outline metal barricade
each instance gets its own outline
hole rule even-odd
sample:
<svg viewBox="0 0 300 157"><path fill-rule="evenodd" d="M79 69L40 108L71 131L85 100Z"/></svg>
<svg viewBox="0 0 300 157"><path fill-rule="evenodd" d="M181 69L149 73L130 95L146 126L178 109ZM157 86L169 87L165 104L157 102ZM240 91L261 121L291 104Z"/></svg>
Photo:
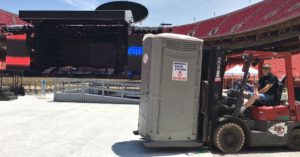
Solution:
<svg viewBox="0 0 300 157"><path fill-rule="evenodd" d="M118 82L114 81L96 80L74 79L55 79L54 97L54 101L61 102L75 102L98 103L103 103L124 104L139 104L140 94L140 83L136 82Z"/></svg>

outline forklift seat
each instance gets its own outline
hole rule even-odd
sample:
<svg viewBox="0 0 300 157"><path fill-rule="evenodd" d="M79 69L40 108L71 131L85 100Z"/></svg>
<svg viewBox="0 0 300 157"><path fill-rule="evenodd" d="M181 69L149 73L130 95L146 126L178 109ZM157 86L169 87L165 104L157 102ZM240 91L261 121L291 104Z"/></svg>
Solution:
<svg viewBox="0 0 300 157"><path fill-rule="evenodd" d="M263 104L263 106L261 107L252 107L250 110L251 114L251 118L255 120L273 121L282 120L288 120L290 119L289 106L287 105L283 105L283 103L281 101L282 94L287 76L283 76L281 80L278 81L278 86L276 95L276 99L272 103L268 104Z"/></svg>
<svg viewBox="0 0 300 157"><path fill-rule="evenodd" d="M278 82L278 86L276 94L276 101L277 105L281 103L281 100L283 91L287 77L285 74Z"/></svg>

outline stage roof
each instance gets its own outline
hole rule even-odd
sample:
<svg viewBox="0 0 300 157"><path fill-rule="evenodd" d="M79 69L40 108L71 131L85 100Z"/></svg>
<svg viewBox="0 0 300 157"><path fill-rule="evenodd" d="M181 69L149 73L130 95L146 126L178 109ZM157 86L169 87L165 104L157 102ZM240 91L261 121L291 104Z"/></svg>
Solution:
<svg viewBox="0 0 300 157"><path fill-rule="evenodd" d="M19 17L23 20L30 22L45 20L70 20L75 21L73 20L88 21L94 20L103 21L123 21L128 23L134 19L132 19L133 17L131 11L126 10L114 11L32 11L28 10L30 11L20 11L19 13Z"/></svg>

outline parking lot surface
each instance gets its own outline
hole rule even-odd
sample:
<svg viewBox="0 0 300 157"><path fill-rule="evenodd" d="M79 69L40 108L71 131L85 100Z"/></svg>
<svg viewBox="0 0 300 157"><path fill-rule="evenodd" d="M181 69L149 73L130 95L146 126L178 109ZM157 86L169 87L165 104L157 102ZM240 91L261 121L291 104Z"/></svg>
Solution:
<svg viewBox="0 0 300 157"><path fill-rule="evenodd" d="M17 100L8 102L0 102L0 157L104 157L119 156L126 157L169 156L174 157L181 156L204 157L225 156L217 151L198 148L196 149L153 149L145 148L138 136L133 136L132 131L137 129L138 109L138 105L95 104L65 103L60 103L52 102L52 96L48 95L46 99L42 99L32 96L21 97ZM235 155L225 155L228 156L239 156L246 157L250 156L279 157L300 157L300 152L292 152L285 148L252 148L244 150L240 153Z"/></svg>

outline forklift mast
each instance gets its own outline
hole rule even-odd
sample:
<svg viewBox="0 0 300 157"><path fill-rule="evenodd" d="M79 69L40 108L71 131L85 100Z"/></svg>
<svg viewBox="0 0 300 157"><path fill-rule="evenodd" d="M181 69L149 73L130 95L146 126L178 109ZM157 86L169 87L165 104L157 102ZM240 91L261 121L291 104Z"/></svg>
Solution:
<svg viewBox="0 0 300 157"><path fill-rule="evenodd" d="M200 103L199 122L199 139L205 143L212 143L210 138L213 133L213 128L215 128L217 124L218 114L218 105L222 99L223 83L223 77L225 73L226 65L227 64L225 54L220 48L210 48L208 49L204 49L203 53L202 68L202 76L201 80L202 86L200 100L199 105Z"/></svg>
<svg viewBox="0 0 300 157"><path fill-rule="evenodd" d="M234 112L234 116L236 116L236 117L240 114L240 110L242 107L244 103L243 102L244 100L243 95L245 88L246 83L248 79L250 73L249 72L250 67L253 61L253 55L248 55L250 56L244 55L242 57L244 61L243 70L244 74L242 80L240 84L238 84L238 98L235 108Z"/></svg>

